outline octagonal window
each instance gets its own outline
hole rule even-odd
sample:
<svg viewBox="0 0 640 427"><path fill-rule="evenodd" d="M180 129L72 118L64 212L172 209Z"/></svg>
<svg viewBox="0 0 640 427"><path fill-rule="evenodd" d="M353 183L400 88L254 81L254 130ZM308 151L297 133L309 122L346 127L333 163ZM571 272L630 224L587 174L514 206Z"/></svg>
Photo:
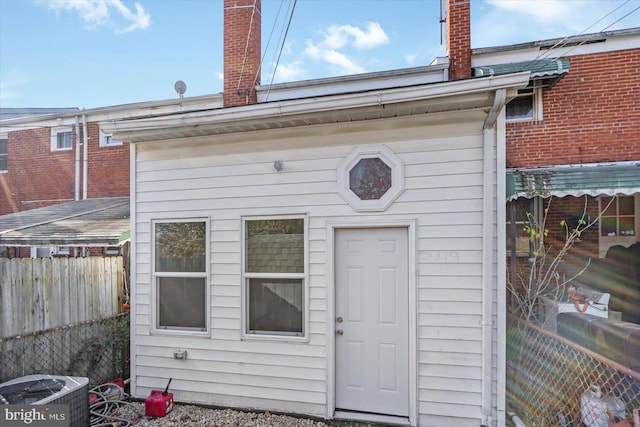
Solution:
<svg viewBox="0 0 640 427"><path fill-rule="evenodd" d="M357 164L349 171L349 189L361 200L378 200L392 187L392 170L381 158L365 158L359 160Z"/></svg>
<svg viewBox="0 0 640 427"><path fill-rule="evenodd" d="M367 146L357 147L337 166L338 194L345 200L357 211L384 211L404 191L404 165L400 158L387 147L383 146Z"/></svg>

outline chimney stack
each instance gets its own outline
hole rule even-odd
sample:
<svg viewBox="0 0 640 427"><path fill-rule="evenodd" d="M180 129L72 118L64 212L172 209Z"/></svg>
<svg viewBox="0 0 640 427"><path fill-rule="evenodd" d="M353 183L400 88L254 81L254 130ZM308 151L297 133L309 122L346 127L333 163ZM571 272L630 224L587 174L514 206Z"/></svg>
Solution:
<svg viewBox="0 0 640 427"><path fill-rule="evenodd" d="M224 107L230 107L257 103L257 95L254 87L260 82L261 42L261 0L224 0L224 84L223 101Z"/></svg>
<svg viewBox="0 0 640 427"><path fill-rule="evenodd" d="M471 78L471 47L470 24L470 0L446 0L446 51L450 61L450 65L449 76L450 80L457 80Z"/></svg>

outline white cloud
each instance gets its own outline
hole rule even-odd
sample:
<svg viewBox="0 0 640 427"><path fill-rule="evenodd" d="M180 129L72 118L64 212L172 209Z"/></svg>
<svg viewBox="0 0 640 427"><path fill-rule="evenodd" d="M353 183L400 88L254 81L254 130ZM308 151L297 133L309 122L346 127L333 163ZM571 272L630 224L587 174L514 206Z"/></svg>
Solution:
<svg viewBox="0 0 640 427"><path fill-rule="evenodd" d="M307 47L304 52L313 59L325 62L337 68L336 74L357 74L366 72L366 70L353 62L344 54L334 49L328 49L314 44L309 39L307 42Z"/></svg>
<svg viewBox="0 0 640 427"><path fill-rule="evenodd" d="M405 56L405 60L409 65L413 65L418 57L418 54L414 53L410 54L406 54Z"/></svg>
<svg viewBox="0 0 640 427"><path fill-rule="evenodd" d="M125 19L132 23L122 32L129 32L133 31L137 29L147 29L150 25L150 16L142 7L139 3L135 3L136 12L135 14L130 11L126 6L124 6L120 0L114 0L116 1L110 2L122 15Z"/></svg>
<svg viewBox="0 0 640 427"><path fill-rule="evenodd" d="M538 0L534 3L529 0L488 0L488 2L497 8L510 12L531 17L536 21L553 22L561 22L566 20L573 13L574 7L579 5L580 1L567 2L566 0Z"/></svg>
<svg viewBox="0 0 640 427"><path fill-rule="evenodd" d="M325 47L331 49L339 49L348 44L352 45L358 49L370 49L388 43L389 39L387 35L379 24L374 22L368 22L365 30L349 25L332 26L327 29L324 41L320 43Z"/></svg>
<svg viewBox="0 0 640 427"><path fill-rule="evenodd" d="M279 82L294 81L303 79L305 75L305 71L303 67L303 62L300 60L296 60L289 63L283 64L279 64L276 70L275 74L274 81Z"/></svg>
<svg viewBox="0 0 640 427"><path fill-rule="evenodd" d="M568 36L572 35L594 33L606 30L635 27L638 22L633 13L637 6L634 2L619 0L535 0L488 0L484 3L476 3L477 12L482 11L478 19L472 22L472 39L473 47L489 46Z"/></svg>
<svg viewBox="0 0 640 427"><path fill-rule="evenodd" d="M130 32L139 29L145 29L149 27L151 22L150 16L139 3L135 3L135 13L133 12L119 0L38 0L39 3L58 13L65 12L76 12L85 24L85 28L92 29L112 24L122 28L118 29L117 32L122 33ZM118 16L112 19L111 13L112 9L116 11Z"/></svg>
<svg viewBox="0 0 640 427"><path fill-rule="evenodd" d="M324 38L318 42L307 40L304 52L306 55L315 60L327 63L334 69L334 74L355 74L367 72L367 71L348 56L349 49L363 50L375 48L388 43L389 38L380 25L375 22L368 22L365 27L361 28L349 25L335 25L328 27L326 31L322 33Z"/></svg>

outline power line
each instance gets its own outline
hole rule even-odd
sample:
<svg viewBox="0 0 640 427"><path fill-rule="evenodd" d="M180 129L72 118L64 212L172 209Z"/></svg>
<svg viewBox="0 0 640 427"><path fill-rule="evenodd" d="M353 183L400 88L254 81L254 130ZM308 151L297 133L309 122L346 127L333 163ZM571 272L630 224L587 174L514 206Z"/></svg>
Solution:
<svg viewBox="0 0 640 427"><path fill-rule="evenodd" d="M576 35L565 37L556 43L544 52L541 53L528 64L526 68L529 68L537 60L550 58L550 60L556 60L560 58L560 56L565 56L576 48L592 40L600 34L638 10L639 6L602 29L598 32L591 35L591 37L587 37L579 43L573 46L568 50L557 56L551 57L553 49L561 49L567 45ZM626 0L579 33L577 36L584 35L584 33L617 11L625 5L630 2L630 0ZM530 71L536 71L535 69Z"/></svg>
<svg viewBox="0 0 640 427"><path fill-rule="evenodd" d="M259 73L263 66L266 55L276 26L277 21L281 11L284 0L281 0L280 5L276 14L276 18L271 28L271 31L268 38L266 48L265 46L264 52L261 58L260 65L255 75L253 85L255 86L257 82L258 76Z"/></svg>
<svg viewBox="0 0 640 427"><path fill-rule="evenodd" d="M273 71L269 85L269 88L266 96L267 100L270 92L277 70L286 39L292 20L296 5L297 5L297 0L293 0L293 6L289 15L289 18L279 51L278 52L278 56L276 62L274 66Z"/></svg>

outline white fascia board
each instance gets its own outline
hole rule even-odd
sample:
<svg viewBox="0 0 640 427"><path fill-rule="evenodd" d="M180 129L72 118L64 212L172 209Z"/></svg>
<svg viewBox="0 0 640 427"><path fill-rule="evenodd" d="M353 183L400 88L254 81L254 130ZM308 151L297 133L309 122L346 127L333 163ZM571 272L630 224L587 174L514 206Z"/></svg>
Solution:
<svg viewBox="0 0 640 427"><path fill-rule="evenodd" d="M99 124L105 132L113 134L115 138L135 142L136 134L160 129L236 123L260 119L279 119L286 120L290 116L344 110L357 109L372 106L390 105L420 101L425 102L445 97L470 95L493 92L498 89L523 88L529 83L529 71L501 76L490 76L422 86L371 91L361 93L300 99L228 108L213 111L179 114L170 116L136 120L103 122Z"/></svg>
<svg viewBox="0 0 640 427"><path fill-rule="evenodd" d="M222 94L214 94L194 97L190 97L126 104L85 109L69 112L50 114L38 116L30 116L4 120L0 121L0 129L11 131L44 127L73 125L77 116L86 115L88 121L127 119L134 117L142 117L157 116L209 109L222 108Z"/></svg>
<svg viewBox="0 0 640 427"><path fill-rule="evenodd" d="M640 49L640 33L631 33L609 36L605 40L592 43L585 42L582 44L569 44L564 46L562 42L558 42L558 47L548 48L541 50L540 46L530 45L516 45L511 49L505 48L504 50L499 48L493 50L489 48L485 50L479 49L480 52L472 53L472 67L477 67L504 63L519 62L538 59L541 57L548 58L555 58L604 53L623 50Z"/></svg>

